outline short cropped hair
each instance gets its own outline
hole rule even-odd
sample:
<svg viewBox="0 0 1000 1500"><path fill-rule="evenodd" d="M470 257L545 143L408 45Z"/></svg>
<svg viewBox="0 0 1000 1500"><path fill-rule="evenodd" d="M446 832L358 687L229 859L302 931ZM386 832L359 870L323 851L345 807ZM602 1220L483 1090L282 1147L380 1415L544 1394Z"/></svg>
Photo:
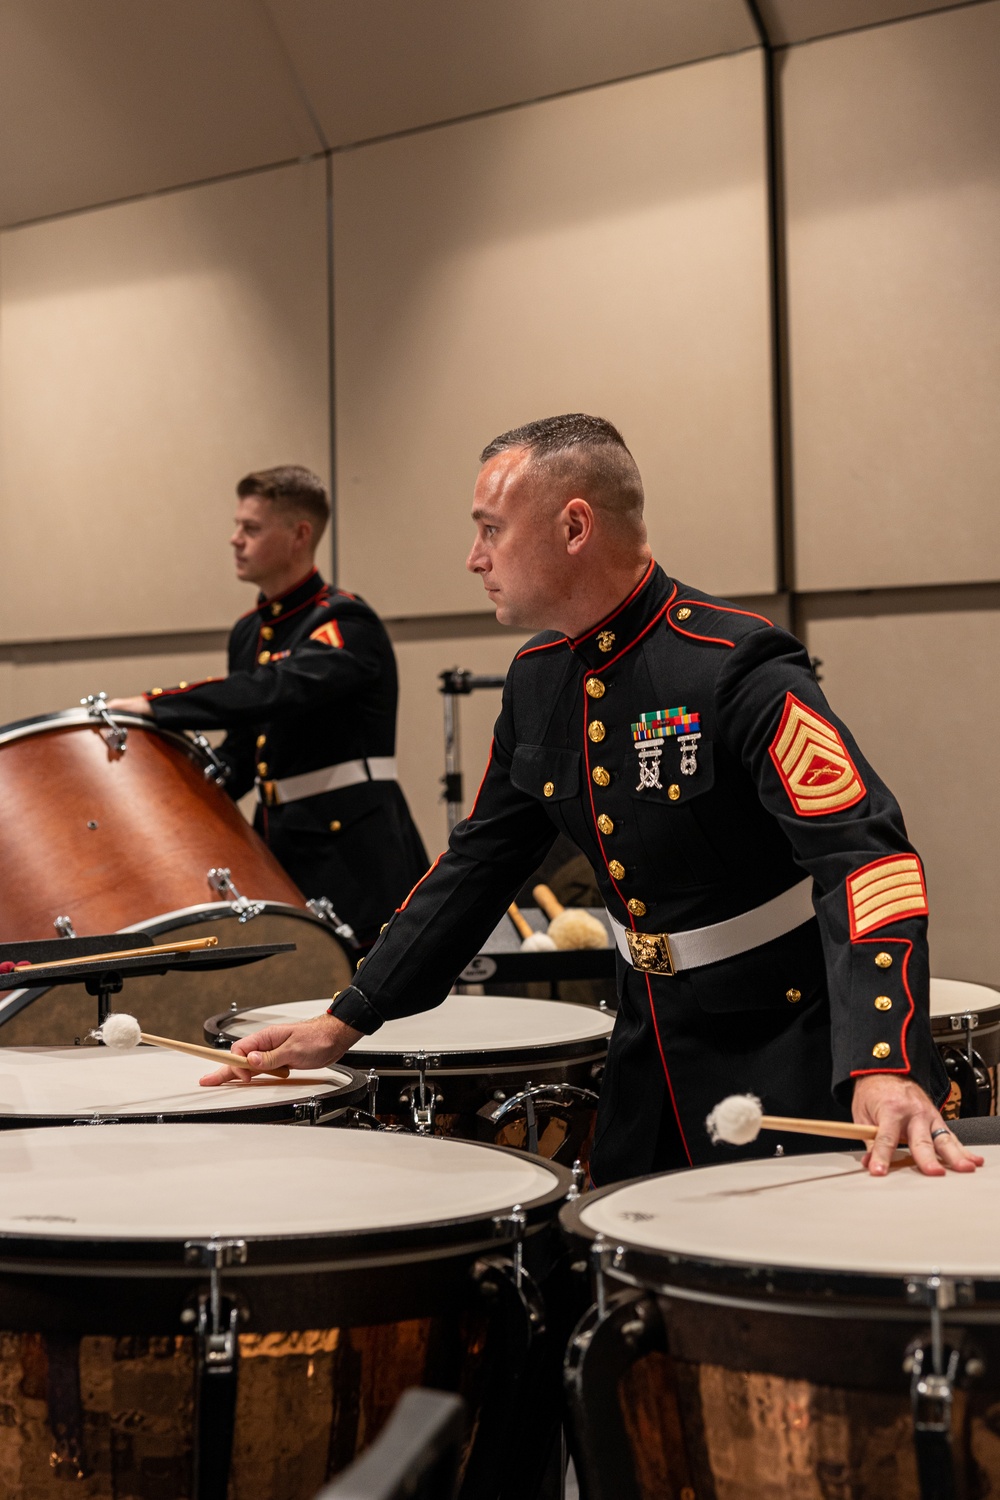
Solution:
<svg viewBox="0 0 1000 1500"><path fill-rule="evenodd" d="M544 472L546 480L568 489L576 489L580 496L602 509L617 523L638 530L641 525L644 503L644 492L638 468L618 429L606 419L581 413L572 413L534 421L506 432L493 439L481 453L480 462L484 464L504 451L523 447L530 453L533 466Z"/></svg>
<svg viewBox="0 0 1000 1500"><path fill-rule="evenodd" d="M258 497L271 500L276 509L288 515L304 517L313 523L313 541L317 542L323 534L330 517L330 502L327 490L318 476L304 466L286 465L249 473L235 486L238 498Z"/></svg>

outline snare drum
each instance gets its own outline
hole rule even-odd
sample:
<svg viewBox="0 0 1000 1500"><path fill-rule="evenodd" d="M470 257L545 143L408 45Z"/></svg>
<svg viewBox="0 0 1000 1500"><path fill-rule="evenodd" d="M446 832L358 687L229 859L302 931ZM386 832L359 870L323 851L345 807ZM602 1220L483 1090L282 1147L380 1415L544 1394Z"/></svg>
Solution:
<svg viewBox="0 0 1000 1500"><path fill-rule="evenodd" d="M78 1124L161 1123L212 1121L275 1123L327 1123L340 1119L350 1124L354 1108L367 1101L366 1077L343 1065L292 1075L287 1079L255 1077L249 1085L234 1084L202 1089L198 1081L207 1066L202 1060L145 1045L127 1053L97 1046L76 1048L0 1048L0 1129Z"/></svg>
<svg viewBox="0 0 1000 1500"><path fill-rule="evenodd" d="M542 1319L528 1269L551 1252L557 1207L569 1190L569 1173L521 1154L460 1141L330 1130L292 1133L258 1125L121 1125L109 1130L26 1130L0 1135L0 1472L3 1494L55 1500L72 1480L85 1500L186 1500L192 1498L311 1500L322 1483L373 1439L405 1387L422 1384L463 1392L472 1409L476 1436L467 1460L463 1493L469 1500L516 1493L516 1467L540 1400L525 1362Z"/></svg>
<svg viewBox="0 0 1000 1500"><path fill-rule="evenodd" d="M951 1092L941 1113L947 1119L997 1113L997 1070L1000 1063L1000 992L983 985L963 981L932 978L930 982L930 1006L932 1031L951 1083Z"/></svg>
<svg viewBox="0 0 1000 1500"><path fill-rule="evenodd" d="M692 1496L744 1500L821 1500L831 1496L894 1500L994 1493L1000 1473L1000 1204L994 1179L1000 1170L1000 1146L990 1146L985 1171L927 1179L902 1159L884 1180L863 1171L859 1152L762 1159L634 1180L582 1198L562 1211L563 1230L595 1270L596 1301L571 1339L566 1368L577 1462L589 1500L675 1500Z"/></svg>
<svg viewBox="0 0 1000 1500"><path fill-rule="evenodd" d="M348 1059L355 1068L374 1070L378 1076L375 1110L379 1117L408 1129L522 1147L567 1164L586 1157L596 1114L597 1088L615 1018L610 1013L587 1006L517 997L452 995L433 1010L386 1022L376 1034L349 1051ZM212 1044L229 1043L272 1024L285 1024L312 1018L326 1009L325 1001L286 1004L213 1017L205 1026L205 1036Z"/></svg>

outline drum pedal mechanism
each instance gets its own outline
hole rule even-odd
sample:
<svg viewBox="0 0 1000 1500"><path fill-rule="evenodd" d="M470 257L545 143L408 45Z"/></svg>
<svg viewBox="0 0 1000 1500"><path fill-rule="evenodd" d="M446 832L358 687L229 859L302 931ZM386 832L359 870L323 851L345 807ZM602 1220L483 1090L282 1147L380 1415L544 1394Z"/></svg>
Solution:
<svg viewBox="0 0 1000 1500"><path fill-rule="evenodd" d="M241 1239L213 1239L205 1241L186 1241L184 1247L184 1263L188 1266L200 1266L208 1269L210 1274L208 1296L200 1295L197 1314L189 1308L183 1321L196 1322L201 1361L207 1374L229 1375L234 1371L238 1353L238 1336L239 1310L236 1305L229 1304L225 1317L221 1288L221 1272L226 1267L246 1264L248 1256L246 1241Z"/></svg>
<svg viewBox="0 0 1000 1500"><path fill-rule="evenodd" d="M106 727L100 731L102 737L113 752L123 756L127 748L128 730L113 719L107 708L107 695L102 692L94 695L89 695L80 700L81 706L87 709L91 716L103 722Z"/></svg>
<svg viewBox="0 0 1000 1500"><path fill-rule="evenodd" d="M237 917L239 922L244 925L258 916L265 910L265 903L251 901L240 893L232 881L230 867L214 867L207 872L207 880L210 887L221 895L229 899L232 911Z"/></svg>

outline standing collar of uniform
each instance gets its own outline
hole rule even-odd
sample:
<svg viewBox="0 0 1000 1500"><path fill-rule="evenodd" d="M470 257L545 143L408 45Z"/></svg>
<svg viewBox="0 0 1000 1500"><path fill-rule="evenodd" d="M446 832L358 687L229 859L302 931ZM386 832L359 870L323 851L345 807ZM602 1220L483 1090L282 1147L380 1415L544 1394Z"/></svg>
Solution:
<svg viewBox="0 0 1000 1500"><path fill-rule="evenodd" d="M314 567L308 575L284 592L270 597L259 596L254 612L267 620L282 617L310 602L323 592L326 586L318 570Z"/></svg>
<svg viewBox="0 0 1000 1500"><path fill-rule="evenodd" d="M589 670L599 670L610 665L645 633L665 611L676 591L676 585L652 559L635 589L618 606L581 636L569 642L574 653Z"/></svg>

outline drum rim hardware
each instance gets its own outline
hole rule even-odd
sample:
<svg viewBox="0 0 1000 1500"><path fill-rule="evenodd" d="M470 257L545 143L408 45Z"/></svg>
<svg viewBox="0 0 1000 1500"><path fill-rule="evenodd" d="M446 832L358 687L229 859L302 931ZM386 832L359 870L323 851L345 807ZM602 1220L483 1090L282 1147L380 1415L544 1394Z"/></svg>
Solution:
<svg viewBox="0 0 1000 1500"><path fill-rule="evenodd" d="M233 914L237 916L239 922L244 925L260 915L265 909L265 903L261 901L252 901L240 893L232 880L230 867L213 867L208 870L206 877L209 887L228 899Z"/></svg>
<svg viewBox="0 0 1000 1500"><path fill-rule="evenodd" d="M112 751L119 755L124 755L127 748L128 728L112 717L107 707L107 693L101 693L88 695L80 700L81 707L85 708L91 717L102 722L106 726L100 732L102 738Z"/></svg>

